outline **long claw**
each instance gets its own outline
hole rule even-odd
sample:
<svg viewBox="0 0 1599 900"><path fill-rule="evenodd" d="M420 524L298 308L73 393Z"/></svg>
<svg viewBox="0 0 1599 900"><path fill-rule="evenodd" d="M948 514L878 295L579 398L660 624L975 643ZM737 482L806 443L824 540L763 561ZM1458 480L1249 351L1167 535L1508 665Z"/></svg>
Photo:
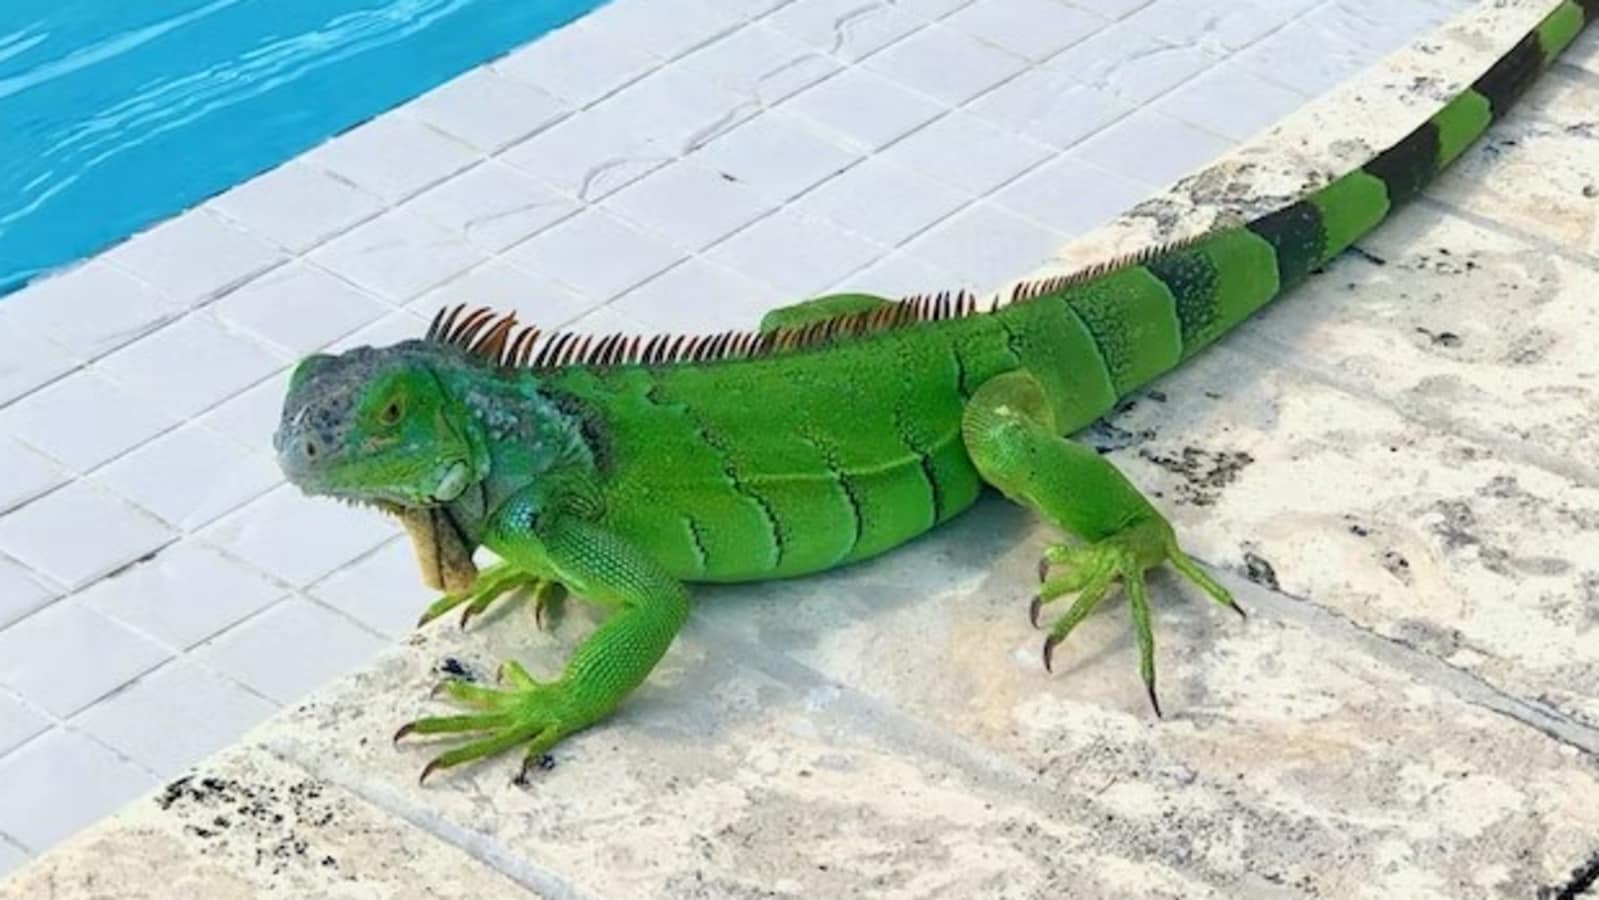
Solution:
<svg viewBox="0 0 1599 900"><path fill-rule="evenodd" d="M1123 582L1128 595L1130 612L1140 655L1140 673L1152 706L1158 718L1162 716L1155 688L1156 676L1154 655L1155 647L1147 591L1140 571L1130 570L1123 573Z"/></svg>
<svg viewBox="0 0 1599 900"><path fill-rule="evenodd" d="M416 722L411 722L403 725L396 731L392 738L392 743L396 745L405 737L416 731Z"/></svg>
<svg viewBox="0 0 1599 900"><path fill-rule="evenodd" d="M1041 584L1047 579L1050 566L1050 562L1048 557L1041 557L1037 565L1037 574L1038 580Z"/></svg>
<svg viewBox="0 0 1599 900"><path fill-rule="evenodd" d="M444 767L440 765L438 758L426 764L421 773L418 779L418 786L423 785L430 774L439 769Z"/></svg>
<svg viewBox="0 0 1599 900"><path fill-rule="evenodd" d="M1047 672L1052 673L1052 660L1055 647L1064 639L1053 634L1045 639L1042 652L1044 666Z"/></svg>
<svg viewBox="0 0 1599 900"><path fill-rule="evenodd" d="M1040 616L1043 604L1043 599L1041 595L1035 595L1032 600L1029 606L1029 616L1032 627L1036 629L1040 627Z"/></svg>

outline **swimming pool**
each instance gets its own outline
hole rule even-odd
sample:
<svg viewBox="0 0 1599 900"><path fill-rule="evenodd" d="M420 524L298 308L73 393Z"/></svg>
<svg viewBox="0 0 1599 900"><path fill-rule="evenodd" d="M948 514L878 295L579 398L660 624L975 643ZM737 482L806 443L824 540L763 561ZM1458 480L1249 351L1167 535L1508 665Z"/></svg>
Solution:
<svg viewBox="0 0 1599 900"><path fill-rule="evenodd" d="M8 0L0 5L0 296L15 290L42 272L84 257L303 151L329 137L603 4L603 0L147 0L132 4L95 0Z"/></svg>

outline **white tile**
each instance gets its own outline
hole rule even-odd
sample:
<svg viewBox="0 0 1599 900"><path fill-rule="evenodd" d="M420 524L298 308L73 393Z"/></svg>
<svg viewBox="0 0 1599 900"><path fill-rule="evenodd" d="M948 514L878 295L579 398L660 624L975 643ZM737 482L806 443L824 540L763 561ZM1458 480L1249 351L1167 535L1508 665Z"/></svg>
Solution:
<svg viewBox="0 0 1599 900"><path fill-rule="evenodd" d="M646 226L684 249L697 250L709 245L753 221L774 208L774 202L736 179L694 163L680 160L655 171L607 198L602 205L632 222Z"/></svg>
<svg viewBox="0 0 1599 900"><path fill-rule="evenodd" d="M175 424L176 418L143 398L129 393L99 374L87 370L75 372L23 398L0 413L0 427L16 438L79 472L93 468Z"/></svg>
<svg viewBox="0 0 1599 900"><path fill-rule="evenodd" d="M31 859L22 849L11 844L0 837L0 881L13 872L18 870Z"/></svg>
<svg viewBox="0 0 1599 900"><path fill-rule="evenodd" d="M512 167L495 161L487 161L412 199L405 208L434 222L462 233L468 241L490 251L498 252L573 214L580 207L579 203Z"/></svg>
<svg viewBox="0 0 1599 900"><path fill-rule="evenodd" d="M148 773L98 743L72 730L54 729L0 760L0 780L8 786L0 796L0 830L25 843L28 849L38 853L113 812L156 785L156 780Z"/></svg>
<svg viewBox="0 0 1599 900"><path fill-rule="evenodd" d="M251 453L203 426L191 423L170 431L124 455L98 471L92 480L157 515L173 527L193 531L273 487L283 479L274 459L264 451Z"/></svg>
<svg viewBox="0 0 1599 900"><path fill-rule="evenodd" d="M221 635L194 651L195 659L281 704L297 702L303 695L362 664L384 647L384 641L334 612L299 598L291 598Z"/></svg>
<svg viewBox="0 0 1599 900"><path fill-rule="evenodd" d="M661 271L681 257L681 253L662 241L623 223L612 214L590 207L508 251L503 257L515 265L552 278L597 300L606 300Z"/></svg>
<svg viewBox="0 0 1599 900"><path fill-rule="evenodd" d="M202 536L228 553L285 582L299 587L312 583L391 538L399 527L393 519L371 508L346 506L329 498L304 496L297 488L286 484L208 527Z"/></svg>
<svg viewBox="0 0 1599 900"><path fill-rule="evenodd" d="M300 158L307 164L327 170L392 205L468 167L480 157L478 151L419 122L396 114L381 116L319 146Z"/></svg>
<svg viewBox="0 0 1599 900"><path fill-rule="evenodd" d="M229 325L255 335L295 360L389 313L392 307L345 281L304 262L295 261L257 279L217 302L213 314Z"/></svg>
<svg viewBox="0 0 1599 900"><path fill-rule="evenodd" d="M962 192L879 157L871 158L827 181L795 202L794 207L802 212L831 221L842 228L865 236L887 246L895 246L946 217L967 202L968 196Z"/></svg>
<svg viewBox="0 0 1599 900"><path fill-rule="evenodd" d="M4 557L0 557L0 629L46 605L54 596L54 592L42 584L24 567Z"/></svg>
<svg viewBox="0 0 1599 900"><path fill-rule="evenodd" d="M495 62L492 68L512 78L529 83L574 106L585 106L641 76L658 65L657 57L610 34L587 29L580 21L542 37Z"/></svg>
<svg viewBox="0 0 1599 900"><path fill-rule="evenodd" d="M1259 3L1248 0L1156 0L1127 18L1127 26L1177 44L1199 44L1225 51L1238 50L1284 25L1317 0L1268 0ZM1395 9L1394 5L1387 4L1382 18L1387 18Z"/></svg>
<svg viewBox="0 0 1599 900"><path fill-rule="evenodd" d="M707 144L689 158L725 175L729 175L776 200L787 200L847 167L860 157L857 150L844 148L839 143L824 138L803 123L780 112L768 112Z"/></svg>
<svg viewBox="0 0 1599 900"><path fill-rule="evenodd" d="M1345 81L1372 60L1369 47L1328 29L1307 16L1285 26L1238 53L1235 59L1246 69L1309 97L1315 97Z"/></svg>
<svg viewBox="0 0 1599 900"><path fill-rule="evenodd" d="M946 17L969 4L972 0L895 0L896 7L926 20L935 21Z"/></svg>
<svg viewBox="0 0 1599 900"><path fill-rule="evenodd" d="M292 370L285 368L263 382L239 394L200 417L198 421L250 450L272 451L272 437L279 423L282 407Z"/></svg>
<svg viewBox="0 0 1599 900"><path fill-rule="evenodd" d="M635 0L612 0L582 18L582 27L587 31L599 33L608 41L617 41L645 51L663 60L674 59L739 25L740 16L720 5L699 0L675 0L668 4Z"/></svg>
<svg viewBox="0 0 1599 900"><path fill-rule="evenodd" d="M1158 112L1242 142L1273 125L1304 104L1305 100L1300 94L1266 80L1232 63L1224 63L1191 80L1156 101L1152 106Z"/></svg>
<svg viewBox="0 0 1599 900"><path fill-rule="evenodd" d="M503 312L515 311L520 321L547 330L582 314L598 302L586 298L548 277L512 264L504 258L497 258L421 297L408 307L429 323L439 310L465 303L469 309L484 305Z"/></svg>
<svg viewBox="0 0 1599 900"><path fill-rule="evenodd" d="M376 215L385 208L382 200L344 180L296 159L240 185L210 201L207 205L243 228L292 252L299 253Z"/></svg>
<svg viewBox="0 0 1599 900"><path fill-rule="evenodd" d="M911 91L875 74L852 67L794 96L780 107L868 150L875 150L899 138L930 121L946 108L926 96Z"/></svg>
<svg viewBox="0 0 1599 900"><path fill-rule="evenodd" d="M476 264L487 256L483 250L468 243L462 235L402 210L395 210L364 224L320 247L309 256L311 260L364 289L392 302L404 302Z"/></svg>
<svg viewBox="0 0 1599 900"><path fill-rule="evenodd" d="M738 30L690 54L677 64L681 68L742 96L756 98L764 105L771 105L837 71L839 63L809 46L759 23Z"/></svg>
<svg viewBox="0 0 1599 900"><path fill-rule="evenodd" d="M402 639L415 631L421 612L441 596L421 582L420 571L409 538L401 537L386 544L377 551L334 573L312 587L309 592L321 601L391 639Z"/></svg>
<svg viewBox="0 0 1599 900"><path fill-rule="evenodd" d="M727 131L758 111L759 105L755 98L740 95L674 66L655 71L599 103L592 113L611 116L623 123L634 137L669 155L683 154Z"/></svg>
<svg viewBox="0 0 1599 900"><path fill-rule="evenodd" d="M822 289L877 258L886 249L863 238L846 233L826 221L805 216L791 208L784 208L735 235L707 253L706 258L773 286L786 297L798 300L814 296Z"/></svg>
<svg viewBox="0 0 1599 900"><path fill-rule="evenodd" d="M588 335L635 334L648 336L662 331L625 315L608 306L594 309L572 323L565 329L579 335Z"/></svg>
<svg viewBox="0 0 1599 900"><path fill-rule="evenodd" d="M987 203L980 203L962 211L936 228L914 240L907 249L925 261L949 270L980 290L992 289L1006 279L1026 274L1052 256L1065 242L1064 235L1027 221Z"/></svg>
<svg viewBox="0 0 1599 900"><path fill-rule="evenodd" d="M485 153L496 152L542 129L570 112L570 105L530 84L506 77L490 67L479 67L447 82L403 107L403 114L425 123Z"/></svg>
<svg viewBox="0 0 1599 900"><path fill-rule="evenodd" d="M248 568L193 539L186 539L112 577L98 581L80 593L77 599L98 611L174 647L188 648L283 598L287 590Z"/></svg>
<svg viewBox="0 0 1599 900"><path fill-rule="evenodd" d="M1137 181L1158 186L1164 186L1212 161L1231 147L1231 141L1148 109L1135 113L1101 133L1086 140L1072 151L1074 155L1109 171Z"/></svg>
<svg viewBox="0 0 1599 900"><path fill-rule="evenodd" d="M73 725L163 777L174 776L229 744L276 711L277 705L196 664L180 660L151 672L119 692L91 706L74 718Z"/></svg>
<svg viewBox="0 0 1599 900"><path fill-rule="evenodd" d="M980 41L958 30L934 25L916 32L872 57L864 63L865 67L951 106L958 106L1015 75L1027 66L1026 61L1020 57Z"/></svg>
<svg viewBox="0 0 1599 900"><path fill-rule="evenodd" d="M634 130L621 111L594 109L569 118L509 149L499 159L555 187L566 194L593 202L642 176L675 156L676 152L652 144Z"/></svg>
<svg viewBox="0 0 1599 900"><path fill-rule="evenodd" d="M97 260L35 282L0 303L0 332L17 329L53 340L78 359L93 359L143 334L179 314L175 304L148 285L102 261ZM46 351L34 347L22 356L25 362ZM52 369L44 361L34 360L31 365ZM67 361L61 358L55 368L59 372Z"/></svg>
<svg viewBox="0 0 1599 900"><path fill-rule="evenodd" d="M177 416L191 416L211 407L266 377L284 364L284 358L252 338L219 324L206 310L186 317L102 359L98 365L109 379Z"/></svg>
<svg viewBox="0 0 1599 900"><path fill-rule="evenodd" d="M173 538L172 533L154 517L80 481L72 483L0 517L0 550L68 588L78 588L163 546Z"/></svg>
<svg viewBox="0 0 1599 900"><path fill-rule="evenodd" d="M0 692L0 757L28 739L44 731L49 725L49 721L43 715L4 692Z"/></svg>
<svg viewBox="0 0 1599 900"><path fill-rule="evenodd" d="M63 483L68 478L58 467L44 456L7 437L0 437L0 472L5 474L0 480L0 512L5 512Z"/></svg>
<svg viewBox="0 0 1599 900"><path fill-rule="evenodd" d="M210 211L202 208L185 213L134 237L105 254L102 259L130 273L158 289L169 298L184 306L196 305L279 263L283 257L278 249L232 225Z"/></svg>
<svg viewBox="0 0 1599 900"><path fill-rule="evenodd" d="M1080 159L1067 156L1053 160L999 192L991 199L998 204L1070 236L1083 234L1101 225L1145 199L1155 191L1151 186L1113 173Z"/></svg>
<svg viewBox="0 0 1599 900"><path fill-rule="evenodd" d="M887 158L975 195L989 192L1050 156L1054 151L1045 145L1000 128L977 116L957 110L910 135L883 153Z"/></svg>
<svg viewBox="0 0 1599 900"><path fill-rule="evenodd" d="M766 311L782 302L781 296L769 286L699 259L690 259L627 293L607 307L661 331L697 334L753 329Z"/></svg>
<svg viewBox="0 0 1599 900"><path fill-rule="evenodd" d="M1107 23L1103 17L1064 4L1055 0L979 0L949 15L943 23L1034 62L1041 62L1103 28Z"/></svg>
<svg viewBox="0 0 1599 900"><path fill-rule="evenodd" d="M1215 64L1217 57L1202 47L1168 42L1141 31L1129 22L1123 22L1097 33L1046 63L1043 70L1066 77L1066 83L1086 85L1103 90L1136 104L1142 104L1174 87L1203 70Z"/></svg>
<svg viewBox="0 0 1599 900"><path fill-rule="evenodd" d="M1073 5L1095 13L1109 19L1120 19L1148 5L1152 0L1072 0Z"/></svg>
<svg viewBox="0 0 1599 900"><path fill-rule="evenodd" d="M5 360L0 366L0 406L59 377L78 365L64 348L35 335L23 331L20 325L15 325L0 312L0 360Z"/></svg>
<svg viewBox="0 0 1599 900"><path fill-rule="evenodd" d="M0 631L0 680L27 702L63 719L169 658L167 652L157 644L71 598L52 605Z"/></svg>
<svg viewBox="0 0 1599 900"><path fill-rule="evenodd" d="M766 20L770 25L819 50L850 61L858 60L903 37L922 25L922 21L897 9L888 3L857 0L811 0L807 2L792 3L771 14Z"/></svg>
<svg viewBox="0 0 1599 900"><path fill-rule="evenodd" d="M973 102L967 109L1003 127L1057 148L1068 148L1131 112L1136 105L1105 90L1078 84L1072 77L1059 73L1035 70L1024 73Z"/></svg>
<svg viewBox="0 0 1599 900"><path fill-rule="evenodd" d="M850 274L842 281L830 287L828 292L850 292L869 293L893 299L914 295L950 291L972 286L963 283L959 277L904 251L896 251L858 272Z"/></svg>
<svg viewBox="0 0 1599 900"><path fill-rule="evenodd" d="M381 347L421 337L424 333L428 321L408 309L401 309L393 312L378 321L345 336L329 345L324 352L336 353L363 346Z"/></svg>

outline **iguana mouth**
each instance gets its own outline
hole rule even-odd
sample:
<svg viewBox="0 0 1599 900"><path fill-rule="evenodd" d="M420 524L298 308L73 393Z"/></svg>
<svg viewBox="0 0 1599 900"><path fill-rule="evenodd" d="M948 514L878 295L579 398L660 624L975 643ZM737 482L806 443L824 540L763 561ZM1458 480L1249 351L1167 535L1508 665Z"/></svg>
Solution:
<svg viewBox="0 0 1599 900"><path fill-rule="evenodd" d="M455 500L464 492L470 481L470 468L466 462L458 461L453 463L448 467L429 497L433 502L445 503Z"/></svg>

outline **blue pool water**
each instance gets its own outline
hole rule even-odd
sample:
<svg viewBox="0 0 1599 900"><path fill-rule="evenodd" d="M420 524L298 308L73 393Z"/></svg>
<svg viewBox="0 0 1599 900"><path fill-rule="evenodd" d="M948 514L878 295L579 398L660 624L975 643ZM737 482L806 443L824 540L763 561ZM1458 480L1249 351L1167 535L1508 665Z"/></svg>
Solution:
<svg viewBox="0 0 1599 900"><path fill-rule="evenodd" d="M77 260L304 151L331 136L590 10L602 0L0 0L0 296L44 271Z"/></svg>

